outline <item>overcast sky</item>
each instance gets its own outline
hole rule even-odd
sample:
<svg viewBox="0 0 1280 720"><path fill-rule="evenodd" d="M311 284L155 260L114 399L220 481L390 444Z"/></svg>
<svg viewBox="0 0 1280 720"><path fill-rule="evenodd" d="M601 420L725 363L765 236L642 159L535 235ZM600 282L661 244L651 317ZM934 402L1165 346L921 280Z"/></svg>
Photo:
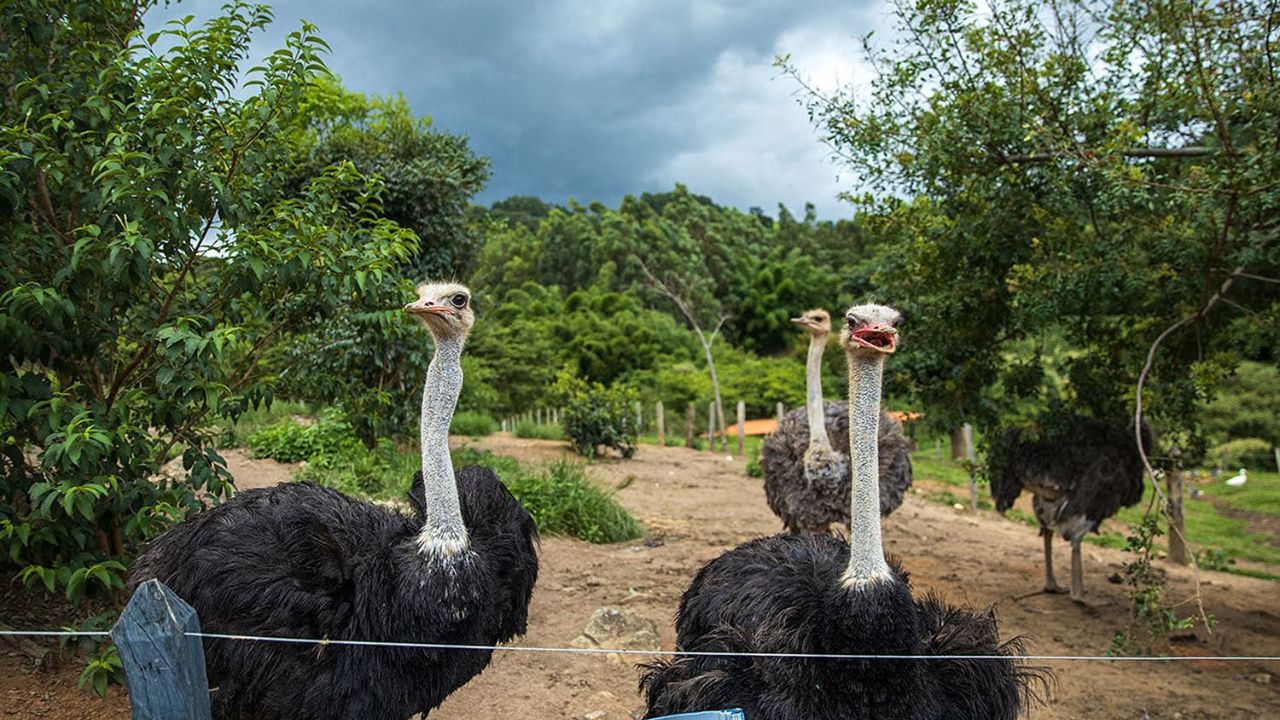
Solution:
<svg viewBox="0 0 1280 720"><path fill-rule="evenodd" d="M780 201L798 214L807 200L815 203L822 218L837 218L851 214L835 193L856 187L856 179L831 162L794 95L796 86L771 66L774 55L787 52L817 86L866 81L857 38L888 23L882 0L823 1L541 0L526 3L479 0L276 0L276 21L257 43L259 53L281 46L281 37L305 19L315 24L334 51L327 61L348 88L370 94L403 93L416 113L433 116L436 127L468 135L475 151L492 159L493 178L478 200L486 204L513 194L536 195L552 202L599 200L614 207L624 194L669 190L679 181L721 203L745 209L757 205L773 216ZM146 20L150 29L169 18L188 14L208 18L225 0L190 0L153 10Z"/></svg>

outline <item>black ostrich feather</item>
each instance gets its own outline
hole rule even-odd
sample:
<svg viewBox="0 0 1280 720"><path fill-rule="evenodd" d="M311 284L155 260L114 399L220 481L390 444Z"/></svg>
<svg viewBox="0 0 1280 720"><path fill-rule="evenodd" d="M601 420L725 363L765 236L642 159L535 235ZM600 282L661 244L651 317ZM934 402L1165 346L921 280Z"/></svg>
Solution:
<svg viewBox="0 0 1280 720"><path fill-rule="evenodd" d="M812 485L805 479L804 456L809 444L808 420L805 408L801 407L785 415L777 430L766 438L761 449L760 462L768 506L783 522L787 530L792 533L821 531L833 522L849 523L851 474L842 471L833 484ZM879 423L878 443L881 516L887 516L900 506L913 478L910 457L910 443L904 435L901 422L881 411ZM832 448L841 457L847 470L849 451L849 425L847 403L824 402L825 423Z"/></svg>
<svg viewBox="0 0 1280 720"><path fill-rule="evenodd" d="M678 650L741 653L924 655L993 655L998 659L859 659L710 656L681 655L645 665L640 684L649 716L741 706L750 720L873 720L1012 719L1034 698L1050 677L1046 671L1021 664L1015 658L1022 648L1017 639L1000 643L993 613L950 607L931 595L913 600L906 574L891 560L893 580L866 587L848 587L842 583L850 547L835 537L808 534L778 536L752 541L729 551L703 568L683 596L677 621Z"/></svg>
<svg viewBox="0 0 1280 720"><path fill-rule="evenodd" d="M1101 522L1123 508L1137 503L1142 498L1144 469L1131 427L1084 417L1074 418L1066 432L1050 438L1032 439L1016 428L1006 432L996 450L997 465L991 475L991 490L997 511L1003 512L1010 508L1024 489L1034 493L1037 518L1046 531L1072 517L1084 517L1088 523L1073 528L1095 531ZM1151 448L1153 440L1150 428L1143 424L1144 447Z"/></svg>
<svg viewBox="0 0 1280 720"><path fill-rule="evenodd" d="M225 503L197 515L157 537L132 567L130 585L157 577L196 609L206 632L290 637L489 645L508 640L525 632L528 606L538 571L536 528L531 518L490 469L470 467L456 473L463 519L469 531L471 554L466 562L435 564L416 552L422 518L403 514L306 482L241 492ZM491 652L310 645L208 639L204 642L214 717L246 720L263 718L400 720L430 710L489 664ZM421 473L414 482L421 495Z"/></svg>

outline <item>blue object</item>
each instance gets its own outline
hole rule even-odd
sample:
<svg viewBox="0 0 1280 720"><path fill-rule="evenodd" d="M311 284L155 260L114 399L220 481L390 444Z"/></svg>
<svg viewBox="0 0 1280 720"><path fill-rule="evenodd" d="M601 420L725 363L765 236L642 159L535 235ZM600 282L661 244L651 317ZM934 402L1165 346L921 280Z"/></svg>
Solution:
<svg viewBox="0 0 1280 720"><path fill-rule="evenodd" d="M656 718L652 718L649 720L745 720L744 713L740 708L726 710L704 711L663 716Z"/></svg>
<svg viewBox="0 0 1280 720"><path fill-rule="evenodd" d="M187 634L201 630L196 614L191 607L158 580L153 579L139 585L120 618L111 631L111 638L115 641L127 678L133 720L210 720L211 713L203 650L200 638Z"/></svg>

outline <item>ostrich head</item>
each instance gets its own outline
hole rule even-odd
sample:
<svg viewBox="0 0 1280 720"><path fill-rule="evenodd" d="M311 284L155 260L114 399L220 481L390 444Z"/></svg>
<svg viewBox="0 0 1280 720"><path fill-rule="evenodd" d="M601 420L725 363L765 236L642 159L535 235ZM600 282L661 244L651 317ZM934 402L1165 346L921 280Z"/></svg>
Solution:
<svg viewBox="0 0 1280 720"><path fill-rule="evenodd" d="M846 313L846 323L840 337L840 342L850 356L873 357L882 358L896 351L897 341L897 331L895 326L900 318L900 313L889 306L869 304L850 307Z"/></svg>
<svg viewBox="0 0 1280 720"><path fill-rule="evenodd" d="M404 310L419 317L435 338L452 338L465 339L471 329L475 319L471 304L471 292L467 287L456 283L423 283L416 288L417 300L404 306Z"/></svg>
<svg viewBox="0 0 1280 720"><path fill-rule="evenodd" d="M824 309L813 309L805 312L799 317L791 318L791 322L801 326L805 331L812 336L825 338L831 331L831 322L829 314Z"/></svg>

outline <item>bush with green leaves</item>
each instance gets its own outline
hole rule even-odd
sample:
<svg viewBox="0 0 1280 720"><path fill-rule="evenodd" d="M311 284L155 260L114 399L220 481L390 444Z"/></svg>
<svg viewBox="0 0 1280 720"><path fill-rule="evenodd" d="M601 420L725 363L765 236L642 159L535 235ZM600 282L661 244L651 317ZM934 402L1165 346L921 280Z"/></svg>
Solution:
<svg viewBox="0 0 1280 720"><path fill-rule="evenodd" d="M153 3L85 3L55 0L11 4L0 22L0 57L6 96L0 111L0 339L7 360L0 372L0 542L6 549L2 570L77 602L113 596L122 586L128 560L145 540L229 490L230 477L212 442L214 422L272 401L279 337L337 316L369 289L393 286L395 271L415 253L414 236L380 217L380 186L344 163L324 168L299 187L285 187L291 158L289 131L305 88L326 72L321 57L327 47L307 23L285 37L283 47L245 70L252 38L272 21L268 8L233 2L200 28L181 21L143 38L139 18ZM159 482L157 466L182 447L182 476Z"/></svg>
<svg viewBox="0 0 1280 720"><path fill-rule="evenodd" d="M1242 438L1223 443L1212 448L1208 455L1209 462L1219 466L1229 468L1244 467L1265 468L1269 469L1274 466L1275 462L1272 445L1265 440L1254 438Z"/></svg>
<svg viewBox="0 0 1280 720"><path fill-rule="evenodd" d="M561 424L547 424L541 425L531 420L521 420L515 424L513 433L516 437L526 439L561 440L565 439L565 433Z"/></svg>
<svg viewBox="0 0 1280 720"><path fill-rule="evenodd" d="M626 458L633 457L635 450L635 419L632 408L638 396L634 390L618 385L608 387L582 379L565 369L560 374L556 384L557 401L565 408L561 418L564 432L579 454L592 458L599 455L602 447L616 450Z"/></svg>
<svg viewBox="0 0 1280 720"><path fill-rule="evenodd" d="M498 430L498 424L487 414L474 412L458 412L453 417L450 427L451 434L479 437L490 435Z"/></svg>
<svg viewBox="0 0 1280 720"><path fill-rule="evenodd" d="M547 535L566 535L594 543L614 543L641 537L644 531L639 523L605 490L592 481L584 465L563 459L548 462L535 471L526 469L513 459L483 451L464 449L454 453L455 466L478 465L495 468L504 483L534 519L540 533Z"/></svg>

